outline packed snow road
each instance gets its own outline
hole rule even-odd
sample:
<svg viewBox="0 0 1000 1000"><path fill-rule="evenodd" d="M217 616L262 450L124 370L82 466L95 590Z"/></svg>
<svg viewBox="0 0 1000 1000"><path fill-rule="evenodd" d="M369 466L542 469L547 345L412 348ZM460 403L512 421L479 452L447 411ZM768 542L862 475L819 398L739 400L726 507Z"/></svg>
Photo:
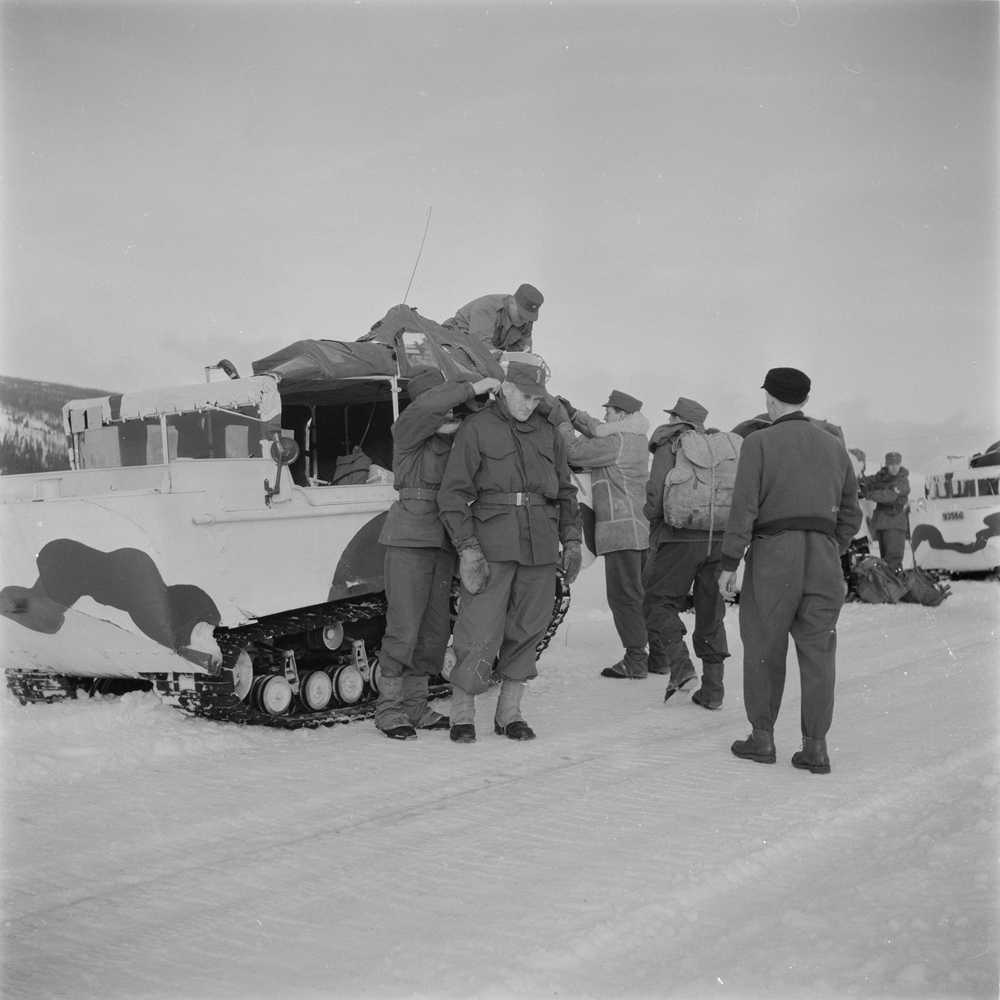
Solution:
<svg viewBox="0 0 1000 1000"><path fill-rule="evenodd" d="M492 735L493 693L479 698L476 745L454 745L445 732L422 733L417 742L389 742L368 721L314 732L247 729L185 718L147 694L24 708L7 695L0 707L3 743L3 989L6 997L129 998L480 997L997 997L998 990L997 846L999 586L959 581L942 607L848 605L842 616L830 776L794 770L788 760L799 746L797 673L792 654L773 767L736 759L728 745L746 734L736 613L726 618L731 648L723 710L707 713L683 694L663 704L664 678L617 682L597 675L618 653L611 616L600 608L601 573L590 572L579 582L574 608L542 662L522 706L539 739L522 745Z"/></svg>

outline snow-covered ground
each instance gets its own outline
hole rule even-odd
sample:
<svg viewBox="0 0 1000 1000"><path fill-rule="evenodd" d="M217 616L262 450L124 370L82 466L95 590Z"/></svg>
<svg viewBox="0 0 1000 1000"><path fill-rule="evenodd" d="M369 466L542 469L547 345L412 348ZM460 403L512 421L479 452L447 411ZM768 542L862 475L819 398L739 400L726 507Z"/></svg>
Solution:
<svg viewBox="0 0 1000 1000"><path fill-rule="evenodd" d="M3 992L6 997L82 998L653 997L996 997L998 993L998 669L1000 589L995 582L958 582L942 607L847 605L841 619L837 706L830 741L833 772L821 777L790 767L799 742L797 672L791 659L774 767L738 760L728 746L750 730L742 708L741 653L735 611L727 619L731 648L724 708L710 714L681 695L663 704L663 678L627 683L597 676L618 652L598 564L577 584L574 608L541 664L523 708L539 739L523 745L492 735L493 693L480 697L477 744L452 745L446 732L423 733L416 742L389 742L367 722L310 733L247 729L185 718L147 694L24 708L6 694L2 700Z"/></svg>

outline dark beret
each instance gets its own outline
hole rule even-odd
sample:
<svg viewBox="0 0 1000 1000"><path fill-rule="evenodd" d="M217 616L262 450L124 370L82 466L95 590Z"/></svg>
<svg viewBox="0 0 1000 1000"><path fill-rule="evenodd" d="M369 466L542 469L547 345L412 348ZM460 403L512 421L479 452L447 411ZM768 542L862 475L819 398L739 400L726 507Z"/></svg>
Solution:
<svg viewBox="0 0 1000 1000"><path fill-rule="evenodd" d="M802 372L793 368L773 368L768 371L762 387L775 398L782 402L790 404L802 404L808 396L811 386L811 380Z"/></svg>

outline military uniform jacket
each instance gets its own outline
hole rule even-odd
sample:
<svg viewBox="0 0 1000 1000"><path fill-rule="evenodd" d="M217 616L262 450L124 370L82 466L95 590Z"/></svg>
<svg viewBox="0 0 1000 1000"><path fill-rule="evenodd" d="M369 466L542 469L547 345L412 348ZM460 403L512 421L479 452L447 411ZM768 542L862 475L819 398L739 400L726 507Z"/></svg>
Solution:
<svg viewBox="0 0 1000 1000"><path fill-rule="evenodd" d="M640 413L629 414L619 421L608 423L599 421L583 411L577 410L570 423L559 424L570 462L576 466L592 470L592 492L595 521L596 552L599 556L614 551L647 549L649 542L649 526L642 509L648 472L648 419ZM573 431L574 426L583 436L578 438Z"/></svg>
<svg viewBox="0 0 1000 1000"><path fill-rule="evenodd" d="M890 529L908 530L907 510L910 487L908 479L908 470L902 467L894 477L887 468L882 467L874 476L861 476L859 483L862 497L875 502L877 506L871 521L872 530L876 531Z"/></svg>
<svg viewBox="0 0 1000 1000"><path fill-rule="evenodd" d="M525 565L543 565L558 562L560 541L582 540L582 524L563 440L556 428L536 412L524 422L514 420L501 397L465 420L457 434L445 470L438 501L442 520L458 550L476 539L488 561L513 561ZM516 506L508 501L517 493L532 494L529 504Z"/></svg>
<svg viewBox="0 0 1000 1000"><path fill-rule="evenodd" d="M463 330L483 343L489 348L514 352L530 352L532 348L532 331L533 323L529 321L519 326L511 325L506 304L513 297L506 294L491 294L476 299L462 307L455 316L445 321L442 325Z"/></svg>
<svg viewBox="0 0 1000 1000"><path fill-rule="evenodd" d="M451 447L451 439L435 433L449 411L474 396L471 383L444 382L425 391L402 412L391 428L394 441L393 465L394 486L397 490L414 489L438 491ZM403 496L390 508L379 539L382 544L409 547L433 547L451 549L451 544L439 517L437 500L433 498L411 498Z"/></svg>
<svg viewBox="0 0 1000 1000"><path fill-rule="evenodd" d="M752 537L775 535L788 530L816 531L834 536L841 553L845 552L862 521L857 482L848 453L839 439L814 424L799 410L776 419L771 426L754 432L744 440L737 469L729 521L723 542L721 564L724 571L733 571L737 568Z"/></svg>

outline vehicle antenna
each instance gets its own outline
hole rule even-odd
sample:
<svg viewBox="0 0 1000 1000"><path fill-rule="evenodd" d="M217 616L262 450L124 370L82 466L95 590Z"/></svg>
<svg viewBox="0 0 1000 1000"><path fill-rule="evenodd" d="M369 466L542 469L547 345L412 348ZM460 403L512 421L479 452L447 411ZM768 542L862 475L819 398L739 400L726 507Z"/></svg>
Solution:
<svg viewBox="0 0 1000 1000"><path fill-rule="evenodd" d="M418 265L429 226L429 223L432 210L432 205L428 210L427 218L423 235L415 264L403 300L403 304L405 305L415 272Z"/></svg>

